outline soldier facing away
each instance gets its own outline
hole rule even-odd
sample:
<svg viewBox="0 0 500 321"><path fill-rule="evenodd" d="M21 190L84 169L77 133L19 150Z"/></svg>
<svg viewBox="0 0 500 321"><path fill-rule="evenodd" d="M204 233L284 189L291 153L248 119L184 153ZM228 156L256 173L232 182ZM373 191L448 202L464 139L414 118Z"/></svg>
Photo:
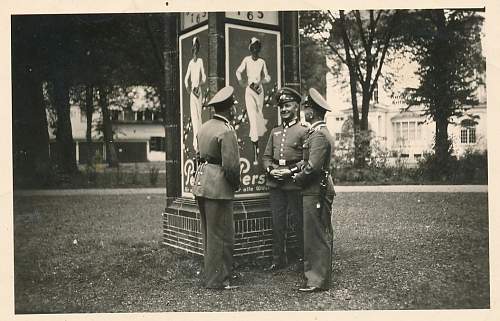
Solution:
<svg viewBox="0 0 500 321"><path fill-rule="evenodd" d="M239 189L240 181L240 173L239 152L236 133L230 122L233 118L235 113L233 87L229 86L220 89L207 105L214 107L215 111L213 118L202 125L198 133L199 163L195 176L195 182L193 190L200 210L204 252L204 263L205 285L208 289L233 289L237 287L231 285L234 241L234 229L233 206L234 192Z"/></svg>

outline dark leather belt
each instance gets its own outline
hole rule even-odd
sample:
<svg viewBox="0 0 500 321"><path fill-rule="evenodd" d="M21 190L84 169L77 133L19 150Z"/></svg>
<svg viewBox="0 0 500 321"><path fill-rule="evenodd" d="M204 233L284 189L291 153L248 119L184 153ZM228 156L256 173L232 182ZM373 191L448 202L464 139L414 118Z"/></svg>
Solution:
<svg viewBox="0 0 500 321"><path fill-rule="evenodd" d="M221 165L222 163L223 162L219 159L214 158L210 157L205 157L207 158L200 158L199 161L201 163L208 163L210 164Z"/></svg>
<svg viewBox="0 0 500 321"><path fill-rule="evenodd" d="M285 166L289 166L290 165L295 164L301 161L302 160L281 160L281 163L280 160L273 159L273 163L277 165Z"/></svg>

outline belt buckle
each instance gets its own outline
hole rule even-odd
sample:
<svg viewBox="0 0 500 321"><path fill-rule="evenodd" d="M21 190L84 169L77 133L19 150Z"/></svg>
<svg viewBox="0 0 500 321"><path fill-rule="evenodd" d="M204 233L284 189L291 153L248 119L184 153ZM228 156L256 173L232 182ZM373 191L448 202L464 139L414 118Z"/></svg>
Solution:
<svg viewBox="0 0 500 321"><path fill-rule="evenodd" d="M279 160L279 165L281 166L285 166L286 164L286 160L282 159Z"/></svg>

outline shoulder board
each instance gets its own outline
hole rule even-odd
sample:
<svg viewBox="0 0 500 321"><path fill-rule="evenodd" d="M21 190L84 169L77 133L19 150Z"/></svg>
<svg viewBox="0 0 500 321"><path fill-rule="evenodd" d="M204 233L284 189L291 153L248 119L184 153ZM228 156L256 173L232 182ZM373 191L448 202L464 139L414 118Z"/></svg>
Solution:
<svg viewBox="0 0 500 321"><path fill-rule="evenodd" d="M229 130L234 131L234 127L229 123L224 122L225 125Z"/></svg>

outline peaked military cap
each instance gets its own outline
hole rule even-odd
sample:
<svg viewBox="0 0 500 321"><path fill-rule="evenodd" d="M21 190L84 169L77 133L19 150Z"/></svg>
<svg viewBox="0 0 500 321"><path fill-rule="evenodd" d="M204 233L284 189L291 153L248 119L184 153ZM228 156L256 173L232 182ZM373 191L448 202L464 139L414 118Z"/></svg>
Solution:
<svg viewBox="0 0 500 321"><path fill-rule="evenodd" d="M234 101L233 95L234 89L232 86L226 86L219 90L208 103L207 105L221 108L222 107L230 107L233 105Z"/></svg>
<svg viewBox="0 0 500 321"><path fill-rule="evenodd" d="M302 99L301 95L295 90L291 88L287 87L283 87L277 92L276 96L276 100L278 105L281 105L287 102L294 101L298 103L300 103Z"/></svg>
<svg viewBox="0 0 500 321"><path fill-rule="evenodd" d="M304 102L305 105L308 106L329 112L333 110L331 108L326 101L316 89L312 88L310 88L308 94L305 99Z"/></svg>

